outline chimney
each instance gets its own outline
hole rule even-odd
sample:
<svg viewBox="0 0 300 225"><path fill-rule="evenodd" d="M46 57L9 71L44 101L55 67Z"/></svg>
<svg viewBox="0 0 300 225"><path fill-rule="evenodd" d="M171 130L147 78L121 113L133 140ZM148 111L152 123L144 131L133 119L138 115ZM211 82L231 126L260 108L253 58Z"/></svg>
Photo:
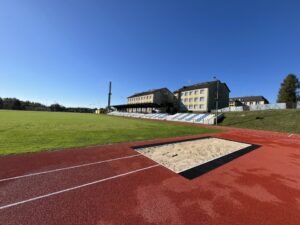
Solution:
<svg viewBox="0 0 300 225"><path fill-rule="evenodd" d="M112 87L111 82L110 80L109 84L109 88L108 99L108 107L106 108L110 109L111 107L111 94L112 96L111 89L111 85Z"/></svg>

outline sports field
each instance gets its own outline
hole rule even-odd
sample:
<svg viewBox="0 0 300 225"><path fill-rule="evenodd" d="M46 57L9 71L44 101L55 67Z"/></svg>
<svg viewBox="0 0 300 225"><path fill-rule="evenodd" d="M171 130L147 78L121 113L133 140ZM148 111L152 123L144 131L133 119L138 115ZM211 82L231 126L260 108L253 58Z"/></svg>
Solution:
<svg viewBox="0 0 300 225"><path fill-rule="evenodd" d="M162 123L158 121L147 121L101 115L72 113L46 112L14 111L0 110L0 155L15 153L33 152L45 150L79 147L102 144L164 138L211 133L217 132L220 130L208 128L191 126L187 124L172 124Z"/></svg>

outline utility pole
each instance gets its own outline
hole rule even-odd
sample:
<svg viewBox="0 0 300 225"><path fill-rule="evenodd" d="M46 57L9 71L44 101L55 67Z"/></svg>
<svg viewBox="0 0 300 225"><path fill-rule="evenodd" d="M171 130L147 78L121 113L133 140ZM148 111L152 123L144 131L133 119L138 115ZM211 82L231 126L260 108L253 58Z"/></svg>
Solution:
<svg viewBox="0 0 300 225"><path fill-rule="evenodd" d="M218 125L218 110L219 96L219 81L216 76L212 77L217 81L217 86L216 101L216 125Z"/></svg>
<svg viewBox="0 0 300 225"><path fill-rule="evenodd" d="M108 99L108 107L107 107L109 112L110 109L111 107L111 95L112 95L111 91L111 87L112 85L110 80L109 84L109 88Z"/></svg>

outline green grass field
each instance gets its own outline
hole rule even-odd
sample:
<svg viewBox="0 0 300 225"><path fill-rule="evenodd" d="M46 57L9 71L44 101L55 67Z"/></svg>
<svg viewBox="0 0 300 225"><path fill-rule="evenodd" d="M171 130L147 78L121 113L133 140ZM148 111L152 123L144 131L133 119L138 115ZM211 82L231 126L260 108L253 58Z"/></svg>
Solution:
<svg viewBox="0 0 300 225"><path fill-rule="evenodd" d="M300 110L290 109L286 110L279 110L257 111L239 112L235 112L225 113L225 120L219 125L236 127L253 129L262 130L266 130L282 132L291 133L300 133Z"/></svg>
<svg viewBox="0 0 300 225"><path fill-rule="evenodd" d="M219 130L194 126L162 123L158 121L147 121L125 118L114 117L102 115L71 113L44 112L14 111L0 110L0 155L16 153L33 152L45 150L87 146L93 145L132 141L162 138L200 134L217 132Z"/></svg>

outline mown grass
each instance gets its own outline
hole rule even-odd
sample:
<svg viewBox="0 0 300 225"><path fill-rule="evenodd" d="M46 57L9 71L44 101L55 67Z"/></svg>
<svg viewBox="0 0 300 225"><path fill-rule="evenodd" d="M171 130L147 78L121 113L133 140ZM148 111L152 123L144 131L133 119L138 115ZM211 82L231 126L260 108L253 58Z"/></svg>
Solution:
<svg viewBox="0 0 300 225"><path fill-rule="evenodd" d="M225 113L225 118L220 125L227 126L237 127L242 128L247 128L261 130L267 130L280 132L293 133L300 133L300 109L288 109L286 110L277 110L259 111L239 112L235 112Z"/></svg>
<svg viewBox="0 0 300 225"><path fill-rule="evenodd" d="M147 121L102 115L71 113L47 112L13 111L4 110L0 110L0 155L16 153L34 152L39 151L46 150L88 146L92 145L113 143L143 140L181 136L218 132L219 130L208 128L191 126L187 124L172 124L162 123L158 121Z"/></svg>

